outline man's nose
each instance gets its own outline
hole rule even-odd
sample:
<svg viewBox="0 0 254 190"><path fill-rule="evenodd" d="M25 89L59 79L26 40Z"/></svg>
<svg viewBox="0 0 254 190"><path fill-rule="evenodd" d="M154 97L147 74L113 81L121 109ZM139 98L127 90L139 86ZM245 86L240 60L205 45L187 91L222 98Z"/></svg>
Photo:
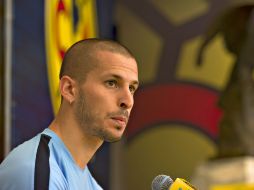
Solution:
<svg viewBox="0 0 254 190"><path fill-rule="evenodd" d="M120 91L119 102L119 107L121 107L123 109L131 109L133 106L134 102L133 95L130 91L129 88L127 89L122 89L121 93Z"/></svg>

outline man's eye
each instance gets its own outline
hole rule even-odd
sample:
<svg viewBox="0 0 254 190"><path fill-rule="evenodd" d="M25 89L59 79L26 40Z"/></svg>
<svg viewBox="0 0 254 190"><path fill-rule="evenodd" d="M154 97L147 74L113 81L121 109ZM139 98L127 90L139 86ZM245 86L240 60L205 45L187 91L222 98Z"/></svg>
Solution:
<svg viewBox="0 0 254 190"><path fill-rule="evenodd" d="M107 82L106 80L106 85L110 87L116 87L117 83L115 80L108 80Z"/></svg>
<svg viewBox="0 0 254 190"><path fill-rule="evenodd" d="M136 90L137 89L133 86L130 86L129 88L131 93L133 93L134 95L134 93Z"/></svg>

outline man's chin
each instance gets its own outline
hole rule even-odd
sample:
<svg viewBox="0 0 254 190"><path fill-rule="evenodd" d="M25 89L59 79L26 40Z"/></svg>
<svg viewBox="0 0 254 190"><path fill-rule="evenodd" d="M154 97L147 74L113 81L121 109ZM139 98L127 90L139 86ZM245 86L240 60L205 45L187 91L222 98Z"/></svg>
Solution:
<svg viewBox="0 0 254 190"><path fill-rule="evenodd" d="M106 142L116 142L120 141L124 133L124 129L122 127L121 130L116 128L108 127L108 129L107 130L99 131L100 132L96 134L100 137L101 137L102 140Z"/></svg>
<svg viewBox="0 0 254 190"><path fill-rule="evenodd" d="M122 134L120 135L106 134L108 135L105 135L103 139L104 139L105 142L111 142L109 143L116 142L117 142L121 140L122 136Z"/></svg>
<svg viewBox="0 0 254 190"><path fill-rule="evenodd" d="M111 137L109 138L104 138L104 141L107 142L108 142L112 143L117 142L121 140L121 137Z"/></svg>

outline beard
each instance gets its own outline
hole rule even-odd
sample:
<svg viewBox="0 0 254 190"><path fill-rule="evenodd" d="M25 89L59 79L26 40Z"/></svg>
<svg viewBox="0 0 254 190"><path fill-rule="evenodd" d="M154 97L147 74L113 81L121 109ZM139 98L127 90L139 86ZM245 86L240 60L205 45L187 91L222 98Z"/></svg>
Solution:
<svg viewBox="0 0 254 190"><path fill-rule="evenodd" d="M108 130L106 128L103 124L104 118L99 117L97 113L94 110L95 105L91 105L91 102L90 104L82 90L80 88L79 92L79 96L75 107L75 115L78 123L84 133L94 136L98 137L104 141L109 142L116 142L120 140L122 136L116 136L113 134Z"/></svg>

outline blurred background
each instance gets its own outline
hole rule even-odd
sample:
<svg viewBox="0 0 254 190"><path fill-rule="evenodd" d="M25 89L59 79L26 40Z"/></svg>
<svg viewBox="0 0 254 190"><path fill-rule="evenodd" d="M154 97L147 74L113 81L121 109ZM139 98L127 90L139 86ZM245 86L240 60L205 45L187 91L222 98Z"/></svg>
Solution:
<svg viewBox="0 0 254 190"><path fill-rule="evenodd" d="M113 144L104 144L91 161L90 167L95 177L105 190L118 190L151 189L150 185L154 177L160 174L169 175L173 178L180 177L191 181L196 170L201 164L212 160L243 156L253 156L253 142L254 128L252 119L254 115L253 69L254 36L253 29L253 11L254 1L248 0L140 0L46 0L42 1L26 0L0 0L0 138L0 161L2 161L8 152L13 148L46 128L53 118L59 104L59 94L57 90L58 74L62 58L66 49L77 40L92 37L108 38L119 41L130 49L137 59L139 67L139 78L141 85L135 96L135 103L127 130L121 142Z"/></svg>

